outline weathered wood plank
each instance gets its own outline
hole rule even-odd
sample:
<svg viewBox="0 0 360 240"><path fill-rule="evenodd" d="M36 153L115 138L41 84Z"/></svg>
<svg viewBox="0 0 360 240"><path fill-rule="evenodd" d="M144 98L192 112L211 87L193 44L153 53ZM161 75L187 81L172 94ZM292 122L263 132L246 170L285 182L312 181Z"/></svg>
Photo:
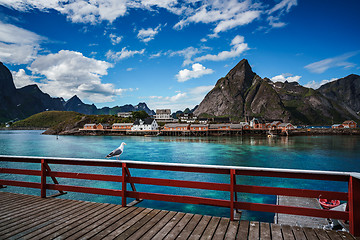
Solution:
<svg viewBox="0 0 360 240"><path fill-rule="evenodd" d="M78 221L87 216L99 210L105 206L101 204L91 204L91 203L86 205L86 207L74 213L72 213L56 222L50 224L45 227L35 231L23 237L23 239L30 239L35 237L36 239L40 239L46 237L46 236L58 231L73 223Z"/></svg>
<svg viewBox="0 0 360 240"><path fill-rule="evenodd" d="M125 223L136 216L144 210L149 211L151 209L137 208L134 210L127 208L113 208L111 212L102 215L96 218L96 221L91 224L87 224L87 226L73 235L71 235L71 239L77 239L81 237L81 239L88 239L93 236L100 232L106 236L106 237L110 238L112 237L106 234L108 231L111 236L111 233L114 239L117 235L112 233L119 227L124 228L126 227ZM103 238L98 236L97 235L96 239ZM129 210L131 212L125 212L125 210Z"/></svg>
<svg viewBox="0 0 360 240"><path fill-rule="evenodd" d="M145 240L153 238L153 236L157 234L170 220L174 218L174 216L178 213L171 211L167 214L158 222L139 239L141 239Z"/></svg>
<svg viewBox="0 0 360 240"><path fill-rule="evenodd" d="M281 225L272 223L270 225L271 231L271 235L273 240L279 239L283 239L282 233L281 230Z"/></svg>
<svg viewBox="0 0 360 240"><path fill-rule="evenodd" d="M260 227L259 222L253 221L250 222L250 223L248 239L251 240L256 240L254 239L258 240L259 238L259 233Z"/></svg>
<svg viewBox="0 0 360 240"><path fill-rule="evenodd" d="M226 232L225 238L223 239L230 240L235 240L236 238L237 233L239 225L239 221L230 221L228 228Z"/></svg>
<svg viewBox="0 0 360 240"><path fill-rule="evenodd" d="M7 229L13 225L18 225L21 223L39 216L54 209L55 208L60 208L63 206L67 205L69 203L63 202L53 202L51 203L43 205L44 204L42 204L33 208L29 206L26 210L26 208L21 209L20 208L18 212L11 213L7 213L4 217L4 218L0 220L0 224L3 226L7 225ZM2 231L4 227L0 227L0 231ZM26 213L27 217L23 217Z"/></svg>
<svg viewBox="0 0 360 240"><path fill-rule="evenodd" d="M148 222L160 212L160 210L152 210L152 211L148 213L139 221L134 224L129 228L117 237L117 238L122 239L126 239L133 235L136 231L140 229ZM133 237L130 238L134 239Z"/></svg>
<svg viewBox="0 0 360 240"><path fill-rule="evenodd" d="M147 208L145 209L129 219L129 220L126 221L125 218L127 217L124 218L120 221L115 224L115 225L119 224L121 226L119 226L112 232L108 235L107 234L106 238L115 239L122 239L118 237L121 234L131 227L133 225L145 217L148 213L152 211L152 209L147 209ZM121 222L124 221L124 223Z"/></svg>
<svg viewBox="0 0 360 240"><path fill-rule="evenodd" d="M246 240L248 239L249 231L250 222L246 220L241 220L243 221L240 221L239 227L236 240Z"/></svg>
<svg viewBox="0 0 360 240"><path fill-rule="evenodd" d="M335 231L333 231L325 230L325 231L330 238L332 240L342 240L341 236Z"/></svg>
<svg viewBox="0 0 360 240"><path fill-rule="evenodd" d="M214 234L212 239L219 240L225 239L224 238L226 233L230 220L231 219L225 218L221 218L219 223Z"/></svg>
<svg viewBox="0 0 360 240"><path fill-rule="evenodd" d="M292 230L291 226L287 225L282 225L281 228L282 226L283 239L286 240L295 240Z"/></svg>
<svg viewBox="0 0 360 240"><path fill-rule="evenodd" d="M314 231L319 239L320 240L327 240L331 239L329 237L325 231L326 230L316 228L315 230L314 228Z"/></svg>
<svg viewBox="0 0 360 240"><path fill-rule="evenodd" d="M292 230L295 238L297 240L307 240L302 228L297 226L292 226Z"/></svg>
<svg viewBox="0 0 360 240"><path fill-rule="evenodd" d="M263 240L271 240L271 236L270 225L269 223L260 222L260 239Z"/></svg>
<svg viewBox="0 0 360 240"><path fill-rule="evenodd" d="M131 235L131 239L138 239L145 235L145 233L149 231L151 229L167 215L170 213L167 211L161 210L156 216L151 219L144 225L134 233Z"/></svg>
<svg viewBox="0 0 360 240"><path fill-rule="evenodd" d="M191 218L195 215L187 213L172 229L166 236L164 239L168 240L169 239L175 239L185 227L189 222L190 222Z"/></svg>
<svg viewBox="0 0 360 240"><path fill-rule="evenodd" d="M195 215L194 215L186 226L177 237L176 239L179 240L184 240L188 239L188 238L198 224L202 217L202 215L197 214Z"/></svg>
<svg viewBox="0 0 360 240"><path fill-rule="evenodd" d="M347 240L356 240L355 237L354 237L350 234L347 232L342 231L338 231L338 233L341 237L342 239Z"/></svg>
<svg viewBox="0 0 360 240"><path fill-rule="evenodd" d="M306 227L307 228L303 228L305 235L307 239L308 240L317 240L319 239L316 234L314 230L314 229Z"/></svg>
<svg viewBox="0 0 360 240"><path fill-rule="evenodd" d="M72 211L75 210L84 203L80 202L78 203L63 209L55 207L52 210L45 213L33 219L33 221L24 222L21 226L15 226L11 228L5 230L0 233L4 238L8 238L11 236L14 238L21 237L24 233L25 232L30 232L39 229L39 228L57 221L58 218L62 215Z"/></svg>
<svg viewBox="0 0 360 240"><path fill-rule="evenodd" d="M196 240L200 239L204 231L211 220L211 216L203 216L198 224L191 235L190 234L189 240Z"/></svg>
<svg viewBox="0 0 360 240"><path fill-rule="evenodd" d="M214 233L220 221L220 218L218 217L212 217L212 218L206 228L203 234L200 239L203 240L207 240L212 239Z"/></svg>
<svg viewBox="0 0 360 240"><path fill-rule="evenodd" d="M73 231L73 229L74 229L82 224L83 224L89 221L89 219L92 219L102 213L112 208L113 206L109 204L104 204L101 208L94 212L89 213L91 214L86 214L81 218L75 221L72 221L66 222L66 226L63 226L56 231L46 236L46 239L53 239L58 237L67 232ZM36 236L34 239L38 239Z"/></svg>
<svg viewBox="0 0 360 240"><path fill-rule="evenodd" d="M153 238L156 239L163 239L171 230L180 220L184 217L185 213L182 213L178 212L162 229L157 232Z"/></svg>
<svg viewBox="0 0 360 240"><path fill-rule="evenodd" d="M59 239L64 239L74 235L75 234L87 227L92 226L96 226L96 222L102 219L103 217L108 215L117 210L121 209L121 207L114 207L110 206L103 211L97 212L95 216L87 217L83 220L86 220L84 221L79 224L80 223L75 223L69 226L70 229L69 229L56 237Z"/></svg>

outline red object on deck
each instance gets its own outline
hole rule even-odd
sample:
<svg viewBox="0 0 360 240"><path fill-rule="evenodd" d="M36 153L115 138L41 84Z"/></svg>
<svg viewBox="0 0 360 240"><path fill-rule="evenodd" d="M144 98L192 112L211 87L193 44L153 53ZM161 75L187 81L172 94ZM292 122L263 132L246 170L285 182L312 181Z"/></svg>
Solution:
<svg viewBox="0 0 360 240"><path fill-rule="evenodd" d="M323 208L328 209L336 207L340 205L340 200L335 200L323 199L319 199L319 202Z"/></svg>

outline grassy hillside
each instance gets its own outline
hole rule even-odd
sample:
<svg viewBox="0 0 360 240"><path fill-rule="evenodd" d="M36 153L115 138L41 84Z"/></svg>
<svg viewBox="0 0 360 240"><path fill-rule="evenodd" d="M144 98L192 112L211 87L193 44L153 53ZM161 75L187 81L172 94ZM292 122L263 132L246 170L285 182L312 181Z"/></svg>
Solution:
<svg viewBox="0 0 360 240"><path fill-rule="evenodd" d="M71 121L75 122L80 120L84 115L76 112L66 111L45 111L47 112L42 112L31 116L23 120L18 121L13 124L12 127L15 128L48 128L56 126L65 121Z"/></svg>

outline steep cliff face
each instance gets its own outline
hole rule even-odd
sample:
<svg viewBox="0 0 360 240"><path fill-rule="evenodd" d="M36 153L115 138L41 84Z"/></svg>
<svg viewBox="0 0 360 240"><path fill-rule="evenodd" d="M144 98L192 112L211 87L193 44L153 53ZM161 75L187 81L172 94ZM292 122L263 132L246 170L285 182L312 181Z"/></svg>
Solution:
<svg viewBox="0 0 360 240"><path fill-rule="evenodd" d="M226 115L238 119L245 119L246 116L262 117L269 120L274 119L280 119L287 122L289 121L296 124L329 124L342 121L346 119L353 119L358 120L359 116L353 111L337 101L324 96L319 92L315 90L301 86L297 83L279 82L275 83L266 78L262 79L252 71L250 66L247 60L243 59L223 78L219 79L214 88L209 92L196 110L194 111L195 115L206 114L217 116L222 116Z"/></svg>
<svg viewBox="0 0 360 240"><path fill-rule="evenodd" d="M358 75L352 74L348 76L326 84L321 86L318 90L320 92L325 96L330 99L340 102L344 103L356 112L360 112L360 76Z"/></svg>

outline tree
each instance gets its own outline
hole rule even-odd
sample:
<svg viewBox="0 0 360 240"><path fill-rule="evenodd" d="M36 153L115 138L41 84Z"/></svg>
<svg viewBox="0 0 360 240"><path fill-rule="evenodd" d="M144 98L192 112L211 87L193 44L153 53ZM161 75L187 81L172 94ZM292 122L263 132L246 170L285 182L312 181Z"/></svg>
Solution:
<svg viewBox="0 0 360 240"><path fill-rule="evenodd" d="M145 111L141 110L142 111L136 111L132 112L132 115L134 119L145 119L149 117L149 116Z"/></svg>

